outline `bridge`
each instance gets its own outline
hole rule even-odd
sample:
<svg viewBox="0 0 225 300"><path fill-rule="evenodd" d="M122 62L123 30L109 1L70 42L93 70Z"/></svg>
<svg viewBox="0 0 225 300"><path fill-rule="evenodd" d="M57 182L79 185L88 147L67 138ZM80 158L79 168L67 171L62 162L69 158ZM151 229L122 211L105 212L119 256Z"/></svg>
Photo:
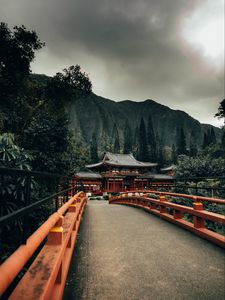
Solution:
<svg viewBox="0 0 225 300"><path fill-rule="evenodd" d="M225 200L159 191L138 191L122 193L110 198L109 201L88 200L86 194L82 192L76 192L73 187L66 190L67 196L63 201L57 201L56 211L7 259L0 265L0 294L7 299L136 299L225 299L225 284L224 256L225 240L222 231L217 233L207 228L207 222L212 222L220 225L223 230L225 223L225 216L204 210L204 203L210 203L218 205L225 205ZM171 200L178 198L192 202L192 206L188 206L175 203ZM23 273L22 279L15 281L16 277L30 259L33 260ZM0 225L7 224L9 217L0 219ZM58 196L65 195L65 191L61 191ZM15 218L15 214L11 218Z"/></svg>

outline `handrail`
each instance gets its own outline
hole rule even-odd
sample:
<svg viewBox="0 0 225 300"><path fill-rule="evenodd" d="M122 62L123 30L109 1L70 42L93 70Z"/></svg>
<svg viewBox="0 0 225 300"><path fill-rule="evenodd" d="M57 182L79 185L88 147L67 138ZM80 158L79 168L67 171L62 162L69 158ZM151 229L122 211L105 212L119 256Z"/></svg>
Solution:
<svg viewBox="0 0 225 300"><path fill-rule="evenodd" d="M72 238L73 245L74 246L82 212L87 201L86 196L82 191L73 197L52 215L48 219L48 220L39 227L27 240L26 244L19 247L0 267L1 280L0 281L0 295L2 295L34 253L46 237L48 234L48 239L47 243L42 250L16 288L10 298L11 299L42 299L41 290L39 290L39 295L35 297L31 295L37 289L38 283L31 284L30 280L27 280L34 270L32 272L32 267L37 263L46 247L50 245L58 245L62 242L68 242ZM64 265L63 270L60 267L65 256L65 251L68 245L65 245L63 255L61 251L55 261L57 263L52 270L55 276L46 275L45 289L50 293L49 286L53 286L56 281L56 277L63 271L65 275ZM68 228L69 225L71 229L68 233L68 229L64 230L63 219L68 219L69 223L64 225ZM52 260L51 254L52 256L58 248L53 247L48 263ZM66 276L64 276L64 281L61 285L60 295L62 295ZM72 215L64 215L67 211L75 213ZM70 260L67 259L66 269L68 270ZM71 257L73 248L71 245L70 257ZM27 291L23 291L24 283ZM28 289L30 294L27 298L27 293ZM41 265L44 269L44 264ZM60 260L61 264L58 264ZM37 280L33 278L34 281ZM59 299L58 297L54 299Z"/></svg>
<svg viewBox="0 0 225 300"><path fill-rule="evenodd" d="M125 193L124 192L120 193L124 195L127 194L131 193L142 194L149 194L162 195L176 197L184 198L189 199L193 201L208 202L214 203L221 204L225 205L225 200L216 198L199 196L193 195L184 194L169 192L165 192L153 190L132 190L134 191L129 191Z"/></svg>
<svg viewBox="0 0 225 300"><path fill-rule="evenodd" d="M176 177L175 175L174 180L185 181L194 180L192 181L196 180L200 180L198 181L204 180L219 179L220 179L224 180L225 178L225 176L217 176L201 177L186 177L188 178L182 177Z"/></svg>
<svg viewBox="0 0 225 300"><path fill-rule="evenodd" d="M21 242L24 243L26 242L27 233L29 232L29 226L26 218L27 218L28 213L36 209L41 205L45 204L55 199L55 209L57 212L58 206L58 202L57 200L58 196L62 196L68 200L69 195L71 192L75 192L76 188L71 184L69 184L70 181L68 176L63 176L59 174L56 174L45 172L34 171L17 169L13 168L0 167L0 179L5 176L16 177L20 177L20 176L25 178L25 184L23 188L24 190L24 200L23 207L16 210L9 214L0 217L0 228L6 225L15 220L22 218L22 222L23 232L21 236ZM31 177L38 178L53 179L56 185L56 189L57 192L34 202L31 201L32 197L31 196ZM62 180L66 180L68 188L60 191L57 191L59 189L65 184L61 185L58 183Z"/></svg>
<svg viewBox="0 0 225 300"><path fill-rule="evenodd" d="M225 216L215 213L210 212L203 209L202 201L212 202L214 203L225 204L225 200L219 199L212 199L205 197L201 197L189 195L152 191L144 192L146 193L122 193L118 196L111 197L109 200L109 204L123 204L142 208L164 219L182 227L194 233L199 236L208 240L218 245L223 248L225 248L225 237L218 233L214 232L210 230L205 227L205 221L208 220L219 223L225 227ZM166 198L165 195L187 198L195 201L192 208L187 206L169 202ZM189 213L193 218L193 223L183 219L183 213ZM154 199L148 196L148 192L151 192L151 194L159 195L159 199Z"/></svg>
<svg viewBox="0 0 225 300"><path fill-rule="evenodd" d="M200 196L197 196L184 194L169 192L165 192L153 191L149 191L159 195L164 195L176 197L180 197L190 199L194 201L209 202L220 204L225 204L225 200L216 198Z"/></svg>
<svg viewBox="0 0 225 300"><path fill-rule="evenodd" d="M26 175L38 177L57 178L62 178L62 175L58 174L45 172L33 171L20 169L12 168L0 167L0 174L4 174L15 175Z"/></svg>
<svg viewBox="0 0 225 300"><path fill-rule="evenodd" d="M225 191L225 186L224 188L222 187L208 187L188 185L175 184L167 183L162 183L161 185L157 184L155 185L158 187L166 187L167 185L171 188L175 188L179 189L177 188L188 189L201 190L218 191ZM151 185L154 186L154 184Z"/></svg>
<svg viewBox="0 0 225 300"><path fill-rule="evenodd" d="M11 213L0 218L0 227L9 223L25 215L29 212L38 207L48 202L56 197L64 194L70 191L74 191L74 187L67 189L51 195L33 203L27 206L17 210Z"/></svg>

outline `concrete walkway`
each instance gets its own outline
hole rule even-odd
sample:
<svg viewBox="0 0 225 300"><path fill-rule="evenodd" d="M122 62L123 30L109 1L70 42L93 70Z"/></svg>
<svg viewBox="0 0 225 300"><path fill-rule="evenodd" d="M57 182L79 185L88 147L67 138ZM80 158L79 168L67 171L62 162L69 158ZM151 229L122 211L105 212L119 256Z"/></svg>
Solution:
<svg viewBox="0 0 225 300"><path fill-rule="evenodd" d="M119 205L109 205L107 201L97 201L93 200L88 202L79 233L80 235L72 261L64 296L64 300L78 300L82 299L89 300L124 300L187 299L196 300L200 299L225 300L225 257L222 249L178 227L140 209Z"/></svg>

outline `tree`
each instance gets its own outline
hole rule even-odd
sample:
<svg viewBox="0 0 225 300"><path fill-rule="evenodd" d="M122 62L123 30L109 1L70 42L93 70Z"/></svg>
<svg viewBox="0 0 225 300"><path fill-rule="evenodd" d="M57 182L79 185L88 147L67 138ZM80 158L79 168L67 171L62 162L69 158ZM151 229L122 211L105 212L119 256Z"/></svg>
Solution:
<svg viewBox="0 0 225 300"><path fill-rule="evenodd" d="M13 134L9 133L5 133L1 135L0 136L0 166L2 166L10 168L16 168L24 170L31 170L31 162L33 158L28 152L22 148L21 148L15 144L15 138Z"/></svg>
<svg viewBox="0 0 225 300"><path fill-rule="evenodd" d="M224 123L225 121L225 99L223 99L220 103L220 107L219 105L218 112L214 115L219 118L224 118Z"/></svg>
<svg viewBox="0 0 225 300"><path fill-rule="evenodd" d="M146 130L145 123L143 118L141 118L141 120L139 130L139 135L138 152L138 159L145 162L149 161L149 155L147 141Z"/></svg>
<svg viewBox="0 0 225 300"><path fill-rule="evenodd" d="M1 95L6 96L12 93L15 93L17 89L21 89L21 84L23 83L23 79L29 75L30 71L30 64L33 60L35 51L40 49L45 45L38 38L35 31L29 31L23 26L20 27L16 26L11 31L6 23L0 23L0 43L1 47L0 54L0 77Z"/></svg>
<svg viewBox="0 0 225 300"><path fill-rule="evenodd" d="M94 163L98 162L99 161L98 152L98 148L96 134L97 133L93 132L92 137L90 149L90 154L91 162Z"/></svg>
<svg viewBox="0 0 225 300"><path fill-rule="evenodd" d="M190 148L189 155L192 157L196 157L198 152L198 150L195 142L191 139L190 142Z"/></svg>
<svg viewBox="0 0 225 300"><path fill-rule="evenodd" d="M118 134L115 138L113 149L114 153L120 153L120 144L119 137Z"/></svg>
<svg viewBox="0 0 225 300"><path fill-rule="evenodd" d="M19 128L23 127L23 119L26 114L28 106L25 102L24 96L27 94L27 82L29 81L30 67L30 63L34 60L35 51L40 49L45 45L38 38L34 31L29 31L23 26L20 27L16 26L11 31L6 23L0 23L0 97L0 101L2 124L3 131L17 132Z"/></svg>
<svg viewBox="0 0 225 300"><path fill-rule="evenodd" d="M171 158L173 163L176 164L177 162L177 153L175 145L173 143L172 148Z"/></svg>
<svg viewBox="0 0 225 300"><path fill-rule="evenodd" d="M223 99L220 103L220 105L218 109L218 112L214 115L219 118L223 118L224 120L223 132L222 135L221 140L221 144L224 148L225 146L225 99Z"/></svg>
<svg viewBox="0 0 225 300"><path fill-rule="evenodd" d="M61 115L53 115L45 110L41 110L33 117L29 126L24 133L24 147L31 153L34 158L32 165L35 170L44 171L66 174L68 170L66 163L64 163L63 158L68 149L69 143L68 134L69 136L68 119L65 113Z"/></svg>
<svg viewBox="0 0 225 300"><path fill-rule="evenodd" d="M186 142L186 138L185 136L183 127L181 127L181 128L177 130L177 154L179 155L188 153L187 152Z"/></svg>
<svg viewBox="0 0 225 300"><path fill-rule="evenodd" d="M224 128L223 133L221 138L221 142L222 148L223 146L225 150L225 130Z"/></svg>
<svg viewBox="0 0 225 300"><path fill-rule="evenodd" d="M103 129L103 130L101 138L101 147L102 145L101 150L105 151L103 152L108 152L109 150L109 153L112 149L112 147L109 135L108 134L104 128Z"/></svg>
<svg viewBox="0 0 225 300"><path fill-rule="evenodd" d="M164 163L165 163L164 154L162 142L160 141L158 148L158 167L161 167L159 168L163 167Z"/></svg>
<svg viewBox="0 0 225 300"><path fill-rule="evenodd" d="M154 130L152 122L151 116L149 116L147 130L147 140L149 148L149 155L150 161L156 162L157 159L156 154L156 142Z"/></svg>
<svg viewBox="0 0 225 300"><path fill-rule="evenodd" d="M75 137L73 132L69 130L67 137L67 147L66 151L62 153L62 161L65 166L68 175L73 175L77 172L82 168L88 163L90 162L90 155L87 147L83 145L83 143L76 137Z"/></svg>
<svg viewBox="0 0 225 300"><path fill-rule="evenodd" d="M138 155L138 149L139 133L139 126L136 126L133 137L133 145L132 150L135 157L139 156Z"/></svg>
<svg viewBox="0 0 225 300"><path fill-rule="evenodd" d="M124 133L124 145L123 152L124 154L128 154L132 152L132 132L128 121L126 118Z"/></svg>
<svg viewBox="0 0 225 300"><path fill-rule="evenodd" d="M211 127L210 136L210 143L215 144L216 144L217 140L216 142L216 137L215 132L213 128L214 127Z"/></svg>
<svg viewBox="0 0 225 300"><path fill-rule="evenodd" d="M118 129L116 123L114 123L112 135L113 147L113 152L115 153L119 153L120 151L120 141Z"/></svg>
<svg viewBox="0 0 225 300"><path fill-rule="evenodd" d="M208 147L208 146L212 144L216 144L216 138L215 133L213 127L210 128L212 129L208 129L207 132L204 133L203 141L203 145L202 148L204 149Z"/></svg>
<svg viewBox="0 0 225 300"><path fill-rule="evenodd" d="M206 132L204 132L203 140L202 149L204 149L209 145L208 141L208 137Z"/></svg>
<svg viewBox="0 0 225 300"><path fill-rule="evenodd" d="M194 158L186 156L180 156L176 173L177 178L178 177L188 178L193 177L200 177L219 176L223 176L225 175L225 171L224 167L225 163L225 159L219 158L212 158L208 155L200 156L198 156Z"/></svg>
<svg viewBox="0 0 225 300"><path fill-rule="evenodd" d="M53 78L49 80L47 87L47 92L48 98L56 100L54 104L60 103L66 101L70 101L78 98L87 94L91 93L92 89L92 84L87 74L81 71L81 67L79 65L75 65L68 68L63 69L63 72L57 72Z"/></svg>
<svg viewBox="0 0 225 300"><path fill-rule="evenodd" d="M0 187L0 218L9 214L18 209L23 207L25 203L24 202L26 190L25 189L25 181L23 176L21 177L12 176L9 174L5 177L3 173L3 177L1 174ZM23 170L30 170L31 166L32 156L25 150L16 145L14 135L10 133L5 133L0 136L0 166L8 168L15 168ZM6 226L1 227L1 244L0 263L9 256L12 251L16 249L21 241L21 235L22 231L21 220L14 220ZM34 185L33 178L31 188L33 189ZM34 195L33 190L32 191L32 195Z"/></svg>
<svg viewBox="0 0 225 300"><path fill-rule="evenodd" d="M190 138L189 151L189 155L192 157L196 157L198 153L198 150L196 140L196 135L194 130L192 130Z"/></svg>

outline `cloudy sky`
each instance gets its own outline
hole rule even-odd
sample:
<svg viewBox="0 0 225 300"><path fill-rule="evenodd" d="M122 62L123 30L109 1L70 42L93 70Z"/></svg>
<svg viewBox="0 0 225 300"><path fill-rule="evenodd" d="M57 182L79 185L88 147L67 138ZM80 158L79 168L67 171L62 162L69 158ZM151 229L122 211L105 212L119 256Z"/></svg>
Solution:
<svg viewBox="0 0 225 300"><path fill-rule="evenodd" d="M0 21L7 22L10 26L23 24L29 29L34 29L41 40L46 42L46 46L36 55L36 59L32 66L33 72L52 75L70 65L80 64L83 70L88 73L93 83L93 91L98 95L118 101L128 99L138 101L151 99L175 109L183 110L203 123L210 123L218 126L223 124L214 117L220 102L224 97L224 0L37 0L0 0Z"/></svg>

